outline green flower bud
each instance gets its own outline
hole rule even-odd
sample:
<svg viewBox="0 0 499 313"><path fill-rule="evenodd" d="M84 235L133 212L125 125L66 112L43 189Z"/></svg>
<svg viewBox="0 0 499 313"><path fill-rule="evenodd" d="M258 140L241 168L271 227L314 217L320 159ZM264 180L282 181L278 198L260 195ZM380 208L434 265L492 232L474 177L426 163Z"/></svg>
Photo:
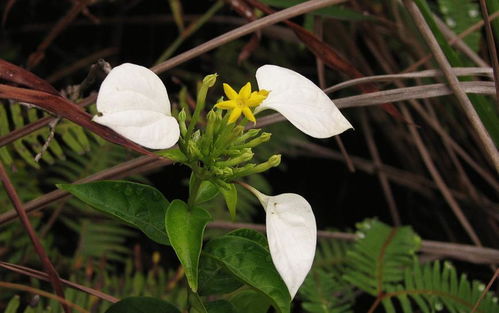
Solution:
<svg viewBox="0 0 499 313"><path fill-rule="evenodd" d="M178 115L178 120L179 124L180 132L184 138L187 132L186 119L187 115L185 111L183 110L181 110Z"/></svg>
<svg viewBox="0 0 499 313"><path fill-rule="evenodd" d="M218 74L217 76L216 72L215 74L211 74L204 77L203 81L203 85L207 85L207 87L213 87L216 82Z"/></svg>
<svg viewBox="0 0 499 313"><path fill-rule="evenodd" d="M213 174L214 174L217 176L224 177L228 177L233 175L233 172L232 168L228 167L214 167L212 170Z"/></svg>
<svg viewBox="0 0 499 313"><path fill-rule="evenodd" d="M239 145L235 146L238 148L252 148L270 140L271 136L271 133L264 132L258 137L249 141L249 142Z"/></svg>
<svg viewBox="0 0 499 313"><path fill-rule="evenodd" d="M250 174L247 173L250 173L253 168L255 168L256 164L253 163L249 163L241 167L235 168L233 168L234 178L238 177L242 177Z"/></svg>
<svg viewBox="0 0 499 313"><path fill-rule="evenodd" d="M193 158L200 159L202 158L202 154L199 148L195 142L191 140L187 142L187 152L191 160Z"/></svg>
<svg viewBox="0 0 499 313"><path fill-rule="evenodd" d="M228 156L231 157L235 157L240 155L244 153L252 153L252 150L249 148L244 148L242 149L232 149L224 151L224 153L223 154Z"/></svg>
<svg viewBox="0 0 499 313"><path fill-rule="evenodd" d="M256 136L257 136L261 129L251 129L245 132L234 141L234 144L243 144L247 140Z"/></svg>
<svg viewBox="0 0 499 313"><path fill-rule="evenodd" d="M267 161L256 165L252 164L249 164L245 166L238 169L234 169L234 175L230 178L233 179L254 174L259 173L266 171L271 168L279 165L281 161L281 155L277 154L279 155L274 155L270 157Z"/></svg>
<svg viewBox="0 0 499 313"><path fill-rule="evenodd" d="M216 166L222 166L231 167L248 161L252 159L254 155L254 153L250 152L245 152L241 154L240 155L230 159L223 161L215 162Z"/></svg>
<svg viewBox="0 0 499 313"><path fill-rule="evenodd" d="M279 165L281 160L281 155L273 155L265 162L261 163L257 165L252 169L250 174L252 174L264 172L273 167L275 167Z"/></svg>

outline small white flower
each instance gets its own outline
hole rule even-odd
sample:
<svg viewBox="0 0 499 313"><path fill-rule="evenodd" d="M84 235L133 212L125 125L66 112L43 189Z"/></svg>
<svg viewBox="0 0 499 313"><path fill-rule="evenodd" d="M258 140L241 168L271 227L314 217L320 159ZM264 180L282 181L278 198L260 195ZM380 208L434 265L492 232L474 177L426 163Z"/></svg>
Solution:
<svg viewBox="0 0 499 313"><path fill-rule="evenodd" d="M315 218L310 204L301 196L297 194L289 193L282 194L275 196L268 196L263 194L251 187L248 187L260 201L266 212L266 229L270 252L274 265L288 288L291 298L294 298L299 288L303 282L311 268L315 254L317 233Z"/></svg>
<svg viewBox="0 0 499 313"><path fill-rule="evenodd" d="M94 116L93 121L100 124L107 126L128 139L148 148L155 149L165 149L171 147L178 141L180 134L178 122L171 115L170 103L166 89L160 78L155 73L144 67L129 63L125 63L114 68L107 76L101 85L97 100L97 111L102 114Z"/></svg>
<svg viewBox="0 0 499 313"><path fill-rule="evenodd" d="M267 109L271 109L279 112L291 122L296 127L306 134L316 138L327 138L341 133L348 129L353 127L324 92L310 80L298 73L288 69L274 65L264 65L257 70L256 77L260 90L265 90L269 91L267 98L258 106L256 107L254 112L257 113Z"/></svg>

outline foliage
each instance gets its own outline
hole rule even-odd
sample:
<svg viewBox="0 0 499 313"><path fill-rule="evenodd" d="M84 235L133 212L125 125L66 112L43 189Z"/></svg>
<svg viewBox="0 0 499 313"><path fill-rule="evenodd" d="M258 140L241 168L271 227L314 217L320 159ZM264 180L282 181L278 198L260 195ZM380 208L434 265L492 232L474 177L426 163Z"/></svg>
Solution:
<svg viewBox="0 0 499 313"><path fill-rule="evenodd" d="M335 249L326 248L328 258L343 259L342 264L334 264L333 267L322 266L311 272L300 292L304 302L301 307L308 313L329 313L352 312L351 308L357 297L352 287L356 287L376 298L373 307L382 304L386 313L395 313L395 298L404 313L409 313L419 310L426 313L445 308L451 312L469 311L478 300L484 289L484 285L476 281L470 281L463 273L459 279L456 269L447 260L442 267L440 260L422 265L415 256L420 244L420 240L410 227L392 228L376 220L370 219L357 225L357 242L345 250L339 247ZM497 298L489 291L482 301L477 312L495 312L499 307ZM321 262L324 257L324 253L318 255L317 261Z"/></svg>
<svg viewBox="0 0 499 313"><path fill-rule="evenodd" d="M92 139L102 144L103 140L96 136L86 133L83 128L68 121L62 121L59 122L55 130L56 135L50 143L46 152L41 155L41 159L49 164L53 164L58 160L66 160L66 154L72 151L80 155L89 151ZM36 131L13 142L10 149L8 147L3 147L0 156L6 165L12 165L12 153L8 150L14 150L29 166L39 169L40 165L34 161L34 157L42 150L42 144L49 136L50 132L49 128L44 127ZM34 122L43 117L49 116L48 114L38 115L39 110L32 108L24 109L19 103L15 103L9 106L9 111L2 105L0 105L0 114L2 121L0 129L0 135L5 135L11 130L20 128L31 122ZM9 116L12 122L8 124Z"/></svg>
<svg viewBox="0 0 499 313"><path fill-rule="evenodd" d="M478 3L470 0L438 0L440 10L444 17L444 20L449 27L457 34L461 33L479 21L480 9ZM464 39L464 40L469 47L475 51L478 51L480 38L481 37L479 33L474 33Z"/></svg>

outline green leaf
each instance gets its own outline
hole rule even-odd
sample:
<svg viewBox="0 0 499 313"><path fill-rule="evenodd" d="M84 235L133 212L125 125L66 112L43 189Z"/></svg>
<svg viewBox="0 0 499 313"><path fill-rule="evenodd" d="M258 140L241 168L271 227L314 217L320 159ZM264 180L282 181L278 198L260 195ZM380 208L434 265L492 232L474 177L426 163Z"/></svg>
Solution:
<svg viewBox="0 0 499 313"><path fill-rule="evenodd" d="M164 218L169 203L160 192L156 189L147 185L140 184L124 181L101 181L83 184L58 184L57 187L69 192L81 200L102 212L107 213L139 229L151 239L158 243L168 245L169 242L167 233L165 229Z"/></svg>
<svg viewBox="0 0 499 313"><path fill-rule="evenodd" d="M220 187L219 186L219 190L222 195L223 195L228 209L232 219L235 220L236 213L237 199L237 190L235 185L233 184L228 184L228 188Z"/></svg>
<svg viewBox="0 0 499 313"><path fill-rule="evenodd" d="M212 258L223 264L231 273L250 286L264 294L271 301L273 306L281 313L285 313L290 311L290 295L287 288L273 264L269 252L259 244L251 240L242 237L229 235L213 239L206 246L203 253L207 256Z"/></svg>
<svg viewBox="0 0 499 313"><path fill-rule="evenodd" d="M243 229L237 229L226 234L226 235L243 237L244 238L251 240L259 244L267 250L269 249L268 246L268 242L266 237L261 233L251 229L241 228Z"/></svg>
<svg viewBox="0 0 499 313"><path fill-rule="evenodd" d="M478 4L472 0L439 0L438 3L443 16L443 20L452 31L456 34L460 34L476 23L481 19L480 9ZM462 39L474 52L478 51L480 38L481 36L480 32L474 32Z"/></svg>
<svg viewBox="0 0 499 313"><path fill-rule="evenodd" d="M213 301L206 304L205 306L208 313L233 313L237 312L237 311L233 304L225 300L216 300L218 301Z"/></svg>
<svg viewBox="0 0 499 313"><path fill-rule="evenodd" d="M236 309L236 312L251 313L267 313L271 303L267 297L260 293L254 290L250 289L245 289L238 292L232 297L231 296L230 301Z"/></svg>
<svg viewBox="0 0 499 313"><path fill-rule="evenodd" d="M174 149L170 149L154 152L158 155L169 159L175 162L179 162L183 163L188 161L187 157L185 155L180 149L176 148Z"/></svg>
<svg viewBox="0 0 499 313"><path fill-rule="evenodd" d="M171 244L175 251L181 263L184 267L189 285L195 293L198 288L198 267L202 244L204 230L207 224L211 219L211 215L205 210L199 207L194 207L189 210L188 205L181 200L175 199L170 205L167 211L165 220L166 230L170 239Z"/></svg>
<svg viewBox="0 0 499 313"><path fill-rule="evenodd" d="M200 259L199 272L199 282L198 293L204 296L207 296L217 294L224 294L232 292L241 287L243 283L223 267L223 265L213 259L202 254Z"/></svg>
<svg viewBox="0 0 499 313"><path fill-rule="evenodd" d="M166 313L181 313L178 309L171 304L165 301L159 299L147 297L130 297L122 300L114 304L105 311L105 313Z"/></svg>
<svg viewBox="0 0 499 313"><path fill-rule="evenodd" d="M195 293L191 291L189 291L189 296L190 304L192 308L195 312L202 313L208 313L208 312L203 302L198 293Z"/></svg>
<svg viewBox="0 0 499 313"><path fill-rule="evenodd" d="M17 295L15 295L8 303L4 313L16 313L18 308L20 305L20 297Z"/></svg>
<svg viewBox="0 0 499 313"><path fill-rule="evenodd" d="M1 106L0 104L0 136L4 136L10 132L8 120L7 116L7 112L2 104ZM11 165L13 161L8 150L6 146L4 146L0 148L0 160L4 162L7 166Z"/></svg>

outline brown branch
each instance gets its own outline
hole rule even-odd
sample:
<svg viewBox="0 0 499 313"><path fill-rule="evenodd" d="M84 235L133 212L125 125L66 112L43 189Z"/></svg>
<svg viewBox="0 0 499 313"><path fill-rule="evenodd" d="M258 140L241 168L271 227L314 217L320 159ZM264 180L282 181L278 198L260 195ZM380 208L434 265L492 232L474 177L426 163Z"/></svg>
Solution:
<svg viewBox="0 0 499 313"><path fill-rule="evenodd" d="M395 183L415 191L426 197L432 199L433 195L433 190L437 190L438 186L433 182L419 175L384 164L377 168L372 161L356 156L351 156L353 162L358 169L373 175L380 171L384 172L389 180ZM295 145L309 151L313 152L315 157L321 157L339 161L343 161L342 155L338 152L316 144L295 140L291 140L290 144ZM488 209L495 219L499 219L499 206L496 204L489 201L485 199L480 199L481 203L487 203L478 205ZM470 199L465 193L450 189L451 194L457 199L470 203L470 201L472 204L474 199Z"/></svg>
<svg viewBox="0 0 499 313"><path fill-rule="evenodd" d="M63 299L64 299L64 294L58 273L52 264L49 258L33 228L29 220L28 216L18 195L7 173L4 168L2 163L0 163L0 178L11 201L14 206L18 216L32 243L48 276L49 280L57 295ZM62 307L66 313L71 312L68 306L61 302Z"/></svg>
<svg viewBox="0 0 499 313"><path fill-rule="evenodd" d="M22 266L5 262L0 261L0 266L8 270L21 274L46 281L49 281L47 274L43 272L37 270ZM114 303L118 302L119 299L95 289L78 284L67 280L61 279L60 281L67 286L94 296L109 302Z"/></svg>
<svg viewBox="0 0 499 313"><path fill-rule="evenodd" d="M499 109L499 62L493 33L487 7L485 0L480 0L479 2L483 18L485 25L486 41L488 49L490 59L492 66L494 70L494 75L496 87L496 104Z"/></svg>
<svg viewBox="0 0 499 313"><path fill-rule="evenodd" d="M28 68L32 68L38 64L44 57L45 51L55 39L64 29L67 25L73 21L81 11L85 9L86 7L92 0L78 0L80 1L75 1L72 7L63 18L62 18L57 22L44 40L40 43L35 52L30 55L28 59Z"/></svg>
<svg viewBox="0 0 499 313"><path fill-rule="evenodd" d="M485 288L477 301L470 312L471 313L475 313L477 310L481 302L486 295L490 289L492 285L496 279L499 275L499 269L496 269L494 274L487 285L487 287Z"/></svg>
<svg viewBox="0 0 499 313"><path fill-rule="evenodd" d="M408 125L410 131L415 143L424 163L442 194L442 195L449 205L460 223L472 241L478 246L482 246L480 239L459 206L442 177L433 161L415 125ZM409 122L414 123L411 115L406 107L402 105L401 109L404 116Z"/></svg>
<svg viewBox="0 0 499 313"><path fill-rule="evenodd" d="M497 172L499 172L499 154L491 138L480 119L472 104L459 82L456 76L452 73L450 64L440 47L430 28L426 22L422 14L416 4L411 0L404 0L405 6L413 18L417 27L428 45L445 76L461 107L470 122L472 127L478 136L479 141L478 144L483 150L489 161Z"/></svg>
<svg viewBox="0 0 499 313"><path fill-rule="evenodd" d="M382 188L385 198L387 202L391 217L394 225L400 227L401 223L400 215L398 211L390 184L386 175L382 170L377 172L378 179ZM372 129L369 124L368 120L366 116L367 112L360 112L360 116L361 126L363 130L368 148L371 156L373 160L375 166L378 168L382 167L382 161L372 134Z"/></svg>
<svg viewBox="0 0 499 313"><path fill-rule="evenodd" d="M334 138L341 152L345 159L345 162L349 171L353 173L355 169L347 151L344 145L340 135L336 135ZM319 87L322 89L326 88L325 69L325 64L320 58L316 56L316 65L319 83ZM317 36L320 40L323 40L323 23L321 17L316 17L315 24L315 32Z"/></svg>
<svg viewBox="0 0 499 313"><path fill-rule="evenodd" d="M64 307L70 307L82 313L91 313L77 305L63 298L64 297L57 296L39 289L24 285L6 282L0 281L0 287L8 288L18 290L29 292L33 294L37 294L57 301L64 305Z"/></svg>
<svg viewBox="0 0 499 313"><path fill-rule="evenodd" d="M55 82L76 71L82 69L98 60L98 59L105 58L118 53L120 48L113 47L109 47L111 48L106 48L95 52L85 57L80 59L72 64L61 69L47 77L46 80L51 83Z"/></svg>
<svg viewBox="0 0 499 313"><path fill-rule="evenodd" d="M422 240L421 249L419 250L423 253L436 255L442 258L452 258L478 264L494 264L499 262L499 250L485 247L478 247L470 245L434 241L428 240ZM261 232L265 232L265 225L245 223L235 223L219 220L217 220L206 225L211 228L230 230L241 228L246 228L255 230ZM324 231L318 231L317 234L319 238L336 239L349 241L353 241L357 238L355 234L351 233Z"/></svg>
<svg viewBox="0 0 499 313"><path fill-rule="evenodd" d="M112 178L117 179L132 175L138 174L152 169L171 164L173 162L166 160L161 160L147 156L142 156L127 162L122 163L118 165L89 176L73 183L83 183ZM68 192L58 189L37 198L25 204L25 209L27 213L32 213L69 196ZM0 215L0 225L13 220L16 216L15 210L11 210Z"/></svg>
<svg viewBox="0 0 499 313"><path fill-rule="evenodd" d="M264 17L225 33L194 48L178 55L166 61L151 68L151 70L159 74L178 65L212 50L224 44L265 27L291 18L314 10L328 6L344 2L347 0L312 0L299 4Z"/></svg>

